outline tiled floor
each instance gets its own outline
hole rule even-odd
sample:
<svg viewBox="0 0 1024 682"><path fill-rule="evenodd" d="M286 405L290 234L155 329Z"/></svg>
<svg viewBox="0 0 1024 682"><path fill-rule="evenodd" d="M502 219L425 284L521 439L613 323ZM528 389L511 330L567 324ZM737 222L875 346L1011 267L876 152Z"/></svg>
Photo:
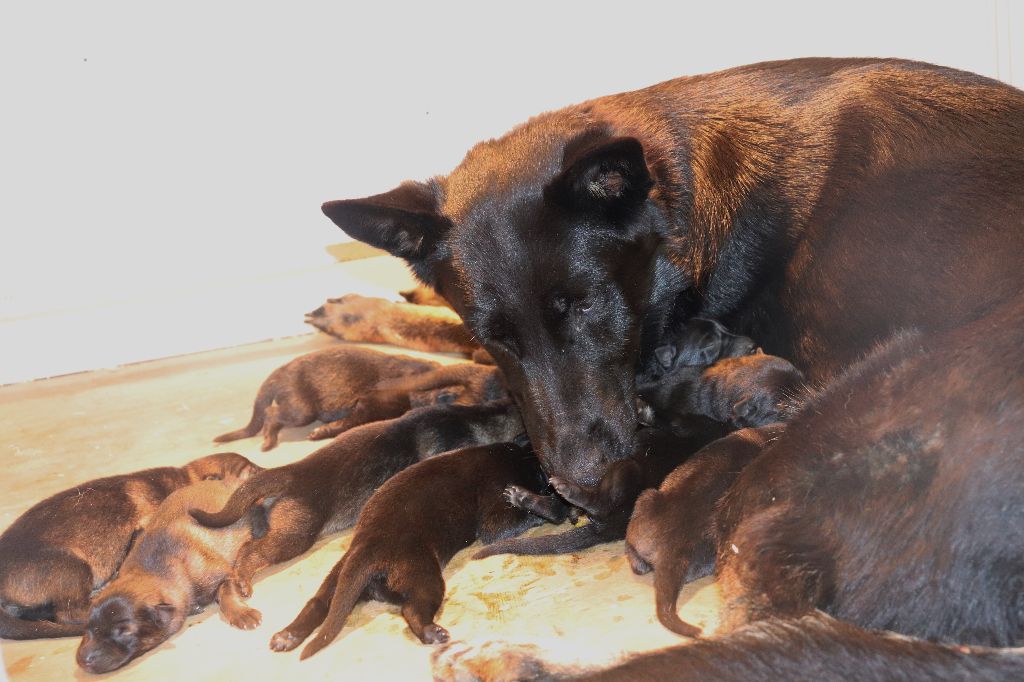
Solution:
<svg viewBox="0 0 1024 682"><path fill-rule="evenodd" d="M161 465L176 465L217 450L210 438L247 421L256 389L271 370L302 353L337 342L324 335L308 335L0 388L0 468L5 472L0 487L0 527L5 527L36 501L76 483L101 476ZM620 542L561 557L517 558L500 556L477 562L468 561L473 549L460 553L446 570L447 598L438 620L458 639L502 639L537 642L551 651L554 660L605 660L623 651L655 648L680 641L655 622L651 578L631 574ZM429 680L429 648L414 640L394 606L374 603L360 605L339 638L321 654L300 663L297 652L278 654L267 648L271 635L290 621L349 543L348 533L329 539L303 557L258 577L251 604L263 612L263 624L253 632L236 631L218 618L215 603L163 646L113 674L123 679L202 680L354 679ZM24 642L0 641L3 669L12 680L55 680L90 677L74 665L75 639ZM308 428L285 430L282 445L269 453L259 453L257 437L229 444L264 467L300 459L319 445L303 438ZM680 600L684 618L712 630L717 621L717 589L708 580L687 587Z"/></svg>

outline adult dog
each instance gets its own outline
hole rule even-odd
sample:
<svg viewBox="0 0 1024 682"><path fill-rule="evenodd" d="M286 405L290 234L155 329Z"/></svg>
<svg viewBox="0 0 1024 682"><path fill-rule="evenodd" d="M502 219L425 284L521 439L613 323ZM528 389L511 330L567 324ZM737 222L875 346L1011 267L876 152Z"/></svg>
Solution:
<svg viewBox="0 0 1024 682"><path fill-rule="evenodd" d="M1024 283L1024 92L986 78L950 69L900 60L808 59L759 64L665 83L544 114L500 138L477 145L450 175L363 199L328 202L323 211L347 233L406 259L418 277L445 297L496 361L518 403L531 440L548 474L593 486L609 462L630 454L636 433L635 372L656 347L691 316L713 318L759 342L766 352L791 359L811 382L822 382L901 328L916 327L927 337L941 335L944 360L928 370L955 376L969 397L986 390L971 379L1019 353L1005 327L1015 322L991 312L1018 297ZM987 418L963 422L957 445L983 475L987 458L1016 457L1024 445L1019 421L994 445L985 430ZM918 388L940 382L894 382L887 403L898 417L869 435L880 443L896 442L891 430L942 417L927 413ZM961 372L957 345L978 337L950 332L981 318L995 345ZM972 641L1017 641L1021 634L977 613L984 624ZM871 407L869 397L837 402L835 417L856 424ZM978 492L964 480L944 480L960 496ZM1010 514L990 522L1008 524L1021 513L1020 499L1012 497ZM915 558L917 567L942 573L942 562ZM878 382L849 380L853 392ZM967 400L989 411L1001 403ZM1017 403L1017 382L1005 400ZM828 418L809 422L827 431ZM884 372L877 362L862 371ZM936 620L948 606L935 604ZM801 442L819 443L812 433Z"/></svg>

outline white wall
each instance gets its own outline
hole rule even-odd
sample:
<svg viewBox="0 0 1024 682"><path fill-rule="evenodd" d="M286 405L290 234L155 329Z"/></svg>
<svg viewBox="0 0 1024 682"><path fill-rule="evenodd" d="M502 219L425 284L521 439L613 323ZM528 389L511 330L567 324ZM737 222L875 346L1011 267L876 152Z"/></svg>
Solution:
<svg viewBox="0 0 1024 682"><path fill-rule="evenodd" d="M951 65L1006 79L1024 77L1024 8L1015 0L938 2L659 2L355 3L70 0L7 2L0 13L0 319L40 314L74 303L110 300L180 286L203 287L330 262L322 247L343 237L318 211L322 200L380 192L407 177L423 177L450 169L474 141L500 133L534 113L597 95L638 87L668 78L761 60L809 55L876 55L909 57ZM178 326L189 335L187 317Z"/></svg>

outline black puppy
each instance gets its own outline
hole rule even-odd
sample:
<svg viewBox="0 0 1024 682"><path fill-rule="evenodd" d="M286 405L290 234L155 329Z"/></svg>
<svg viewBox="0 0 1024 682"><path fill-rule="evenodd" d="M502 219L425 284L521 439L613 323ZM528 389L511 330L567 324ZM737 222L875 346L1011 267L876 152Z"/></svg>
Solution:
<svg viewBox="0 0 1024 682"><path fill-rule="evenodd" d="M433 621L446 593L442 570L452 556L478 539L486 544L519 533L542 522L540 518L506 503L500 494L508 484L535 490L544 484L538 462L529 450L507 443L458 450L414 465L388 480L369 501L359 517L349 549L293 623L274 636L270 647L278 651L292 650L323 622L318 634L303 651L302 658L311 656L335 639L359 599L374 599L399 604L410 629L425 644L448 641L448 632ZM565 519L565 507L561 507L548 521L559 522Z"/></svg>
<svg viewBox="0 0 1024 682"><path fill-rule="evenodd" d="M420 408L396 419L371 423L346 432L327 445L298 462L260 472L244 483L218 512L194 510L193 515L201 524L211 527L222 527L238 522L257 501L274 498L269 514L269 530L266 535L246 545L240 553L235 568L239 584L247 586L255 573L263 568L288 560L308 550L318 538L350 527L373 492L392 476L416 462L450 450L482 444L514 440L523 430L517 410L506 401L476 406L440 406Z"/></svg>
<svg viewBox="0 0 1024 682"><path fill-rule="evenodd" d="M309 433L310 440L329 438L360 424L399 416L410 408L408 397L397 393L387 396L390 400L370 400L366 395L380 380L422 373L440 367L438 362L390 354L359 347L339 346L306 354L273 371L260 387L255 400L251 420L244 428L217 436L213 441L220 443L253 436L262 430L264 438L261 449L267 451L276 446L279 432L283 427L303 426L317 420L325 423Z"/></svg>
<svg viewBox="0 0 1024 682"><path fill-rule="evenodd" d="M654 349L653 353L637 374L637 386L639 390L653 383L659 382L669 375L684 367L708 367L720 359L750 355L756 351L757 346L751 338L731 333L718 321L700 318L691 318L679 332L667 335L668 342Z"/></svg>
<svg viewBox="0 0 1024 682"><path fill-rule="evenodd" d="M669 474L657 489L645 490L638 498L626 531L626 552L635 573L644 574L655 568L656 611L659 619L666 628L681 635L694 637L700 634L700 629L682 621L676 611L676 602L683 582L708 575L713 569L717 545L711 525L715 509L720 499L745 466L782 432L784 425L780 423L756 429L743 429L709 444Z"/></svg>
<svg viewBox="0 0 1024 682"><path fill-rule="evenodd" d="M706 419L692 418L689 433L682 434L651 428L642 428L637 437L637 450L632 457L612 463L595 487L583 487L554 476L549 482L562 498L587 513L588 523L562 533L529 538L514 538L495 543L474 555L474 560L503 553L526 554L556 554L581 550L602 542L608 542L623 538L636 500L644 489L657 486L679 464L705 445L728 432L724 425ZM517 486L510 486L505 494L511 504L542 515L551 503L551 499Z"/></svg>
<svg viewBox="0 0 1024 682"><path fill-rule="evenodd" d="M0 537L0 638L29 639L80 635L84 631L90 605L90 595L109 581L116 573L139 531L143 528L162 501L175 490L203 480L236 480L249 473L254 466L248 459L236 453L220 453L197 459L180 468L165 467L93 480L56 494L36 504L18 518Z"/></svg>

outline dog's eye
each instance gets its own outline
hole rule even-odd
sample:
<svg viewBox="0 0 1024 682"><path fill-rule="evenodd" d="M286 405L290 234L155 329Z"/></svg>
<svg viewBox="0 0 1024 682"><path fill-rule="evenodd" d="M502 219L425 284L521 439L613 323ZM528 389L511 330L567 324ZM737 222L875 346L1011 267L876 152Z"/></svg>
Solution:
<svg viewBox="0 0 1024 682"><path fill-rule="evenodd" d="M595 306L595 297L590 296L577 300L575 305L577 312L585 314L591 312Z"/></svg>
<svg viewBox="0 0 1024 682"><path fill-rule="evenodd" d="M221 476L217 474L210 474L203 476L202 480L206 481L217 480L222 480L222 476Z"/></svg>

